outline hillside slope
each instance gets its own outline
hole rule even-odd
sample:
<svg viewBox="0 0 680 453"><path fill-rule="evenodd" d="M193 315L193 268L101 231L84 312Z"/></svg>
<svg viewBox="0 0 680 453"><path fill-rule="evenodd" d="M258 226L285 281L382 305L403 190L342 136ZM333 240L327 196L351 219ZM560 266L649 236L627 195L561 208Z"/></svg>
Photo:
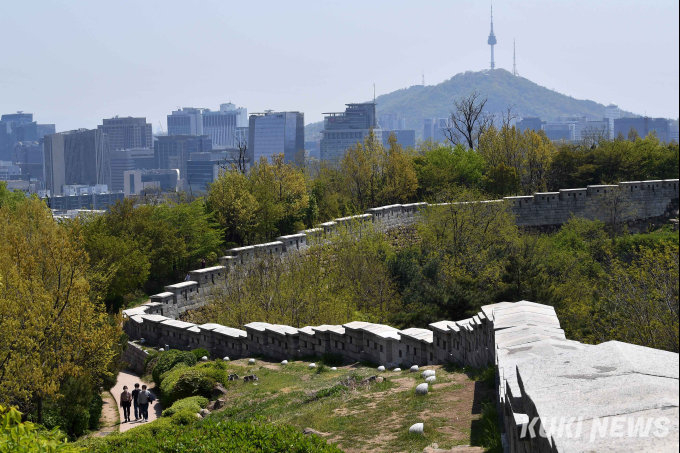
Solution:
<svg viewBox="0 0 680 453"><path fill-rule="evenodd" d="M553 120L563 114L577 114L586 116L590 119L601 119L604 114L604 105L593 101L576 99L541 86L525 78L516 76L503 69L491 71L467 72L458 74L440 84L428 86L414 86L382 95L377 98L378 115L385 114L395 114L407 118L407 128L416 130L418 136L422 130L422 119L429 117L449 117L453 101L476 90L488 98L487 111L502 112L509 106L514 105L513 112L523 116L538 116L546 120ZM318 139L318 133L322 128L322 123L314 123L306 126L306 140ZM622 112L623 116L632 116L626 112Z"/></svg>

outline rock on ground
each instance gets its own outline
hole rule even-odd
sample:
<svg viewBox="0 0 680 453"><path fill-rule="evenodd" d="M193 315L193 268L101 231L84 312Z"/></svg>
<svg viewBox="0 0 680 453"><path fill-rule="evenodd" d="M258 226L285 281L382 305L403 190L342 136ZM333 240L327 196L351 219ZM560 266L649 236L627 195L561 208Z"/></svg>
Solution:
<svg viewBox="0 0 680 453"><path fill-rule="evenodd" d="M422 383L424 384L420 384L416 387L415 391L417 395L427 395L429 390L429 387L427 383Z"/></svg>
<svg viewBox="0 0 680 453"><path fill-rule="evenodd" d="M425 381L428 383L434 383L436 381L436 377L434 376L430 376L425 379Z"/></svg>
<svg viewBox="0 0 680 453"><path fill-rule="evenodd" d="M409 428L409 433L416 434L421 434L421 436L424 432L424 424L422 423L416 423Z"/></svg>
<svg viewBox="0 0 680 453"><path fill-rule="evenodd" d="M410 368L410 372L415 373L416 371L417 373L419 369L418 365L414 365Z"/></svg>

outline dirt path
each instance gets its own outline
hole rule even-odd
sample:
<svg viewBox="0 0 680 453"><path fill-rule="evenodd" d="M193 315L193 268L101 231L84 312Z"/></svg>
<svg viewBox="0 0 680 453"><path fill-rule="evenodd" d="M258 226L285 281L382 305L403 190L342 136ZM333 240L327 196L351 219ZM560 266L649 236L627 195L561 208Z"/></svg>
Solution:
<svg viewBox="0 0 680 453"><path fill-rule="evenodd" d="M103 401L102 414L100 418L100 427L98 431L90 435L93 437L103 437L114 432L118 431L118 426L120 422L119 413L116 407L117 405L116 401L109 392L103 392L102 397Z"/></svg>
<svg viewBox="0 0 680 453"><path fill-rule="evenodd" d="M153 389L153 385L143 381L135 374L128 370L126 370L119 373L117 381L111 392L115 399L119 412L120 421L124 420L123 410L120 406L120 396L123 391L123 386L127 386L130 392L134 389L134 384L139 382L140 386L146 384L149 390L157 396ZM162 410L160 402L158 399L149 405L149 411L148 409L149 418L148 422L155 420L161 415ZM120 427L120 432L124 432L142 424L143 422L134 420L134 408L131 408L131 422L121 422Z"/></svg>

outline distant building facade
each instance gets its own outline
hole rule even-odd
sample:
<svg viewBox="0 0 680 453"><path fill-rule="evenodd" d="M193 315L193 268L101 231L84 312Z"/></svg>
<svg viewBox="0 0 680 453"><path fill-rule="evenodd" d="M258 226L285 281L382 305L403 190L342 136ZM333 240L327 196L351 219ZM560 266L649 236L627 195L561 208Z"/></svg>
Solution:
<svg viewBox="0 0 680 453"><path fill-rule="evenodd" d="M54 210L74 210L78 209L91 210L107 210L118 201L122 201L125 198L123 192L109 192L107 185L97 185L93 186L81 185L65 185L63 188L63 194L49 197L47 197L47 202L49 207Z"/></svg>
<svg viewBox="0 0 680 453"><path fill-rule="evenodd" d="M383 131L388 130L388 131L401 130L406 130L406 119L397 115L393 114L386 114L380 116L378 124Z"/></svg>
<svg viewBox="0 0 680 453"><path fill-rule="evenodd" d="M212 150L212 139L206 135L170 135L166 136L158 136L154 146L154 153L156 160L156 169L178 169L180 172L180 178L186 178L187 172L186 164L191 154L195 152L206 152Z"/></svg>
<svg viewBox="0 0 680 453"><path fill-rule="evenodd" d="M542 125L543 123L540 117L525 117L516 123L516 127L520 132L524 133L526 130L539 131L542 129Z"/></svg>
<svg viewBox="0 0 680 453"><path fill-rule="evenodd" d="M448 126L449 122L449 118L425 118L423 122L423 141L430 140L434 142L446 142L447 140L445 132Z"/></svg>
<svg viewBox="0 0 680 453"><path fill-rule="evenodd" d="M156 169L154 170L133 170L125 171L123 176L124 182L124 188L123 192L125 197L143 194L150 190L166 192L174 192L178 186L179 176L177 169Z"/></svg>
<svg viewBox="0 0 680 453"><path fill-rule="evenodd" d="M570 142L575 140L576 134L576 126L573 122L569 123L561 122L547 122L542 125L542 129L545 133L546 137L552 141L566 141Z"/></svg>
<svg viewBox="0 0 680 453"><path fill-rule="evenodd" d="M111 176L109 136L100 129L90 130L80 129L72 131L48 135L44 137L45 187L53 195L61 195L63 185L76 184L94 185L103 184L109 185Z"/></svg>
<svg viewBox="0 0 680 453"><path fill-rule="evenodd" d="M298 153L304 152L304 114L300 112L276 112L268 111L262 114L254 114L249 117L249 137L247 145L247 157L254 166L263 156L270 160L276 154L283 154L285 163L294 163Z"/></svg>
<svg viewBox="0 0 680 453"><path fill-rule="evenodd" d="M635 130L640 137L644 138L653 131L659 140L666 143L670 143L671 127L670 122L663 118L638 117L640 118L619 118L614 120L614 136L617 137L621 134L627 139L631 130Z"/></svg>
<svg viewBox="0 0 680 453"><path fill-rule="evenodd" d="M248 124L247 109L242 107L237 107L232 103L223 103L217 111L206 109L189 107L180 109L167 116L168 135L209 135L212 140L213 147L235 147L238 139L237 128L247 128Z"/></svg>
<svg viewBox="0 0 680 453"><path fill-rule="evenodd" d="M415 134L415 130L390 130L392 131L382 130L382 142L385 147L389 147L389 138L391 134L394 134L397 140L397 143L405 149L410 147L415 149L416 143Z"/></svg>
<svg viewBox="0 0 680 453"><path fill-rule="evenodd" d="M616 104L610 104L605 107L604 118L608 123L609 136L610 140L615 138L614 129L615 131L615 120L621 118L621 112L619 108Z"/></svg>
<svg viewBox="0 0 680 453"><path fill-rule="evenodd" d="M111 182L110 186L112 191L124 191L124 185L123 177L125 172L138 169L141 170L147 170L156 169L156 161L154 149L144 148L137 148L135 149L111 151Z"/></svg>
<svg viewBox="0 0 680 453"><path fill-rule="evenodd" d="M3 114L0 118L0 160L11 160L14 147L17 142L29 142L38 141L46 135L55 133L55 126L52 124L38 124L34 122L32 113L17 112L13 114Z"/></svg>
<svg viewBox="0 0 680 453"><path fill-rule="evenodd" d="M108 135L109 139L109 145L111 150L122 150L136 148L153 148L153 136L152 125L146 122L146 118L120 117L115 117L110 119L104 119L102 125L98 126L99 130Z"/></svg>
<svg viewBox="0 0 680 453"><path fill-rule="evenodd" d="M44 183L44 166L43 147L38 141L23 141L15 143L13 151L12 162L19 167L22 175L27 175L28 179ZM38 184L40 190L44 184Z"/></svg>
<svg viewBox="0 0 680 453"><path fill-rule="evenodd" d="M382 141L382 131L378 125L376 115L376 105L373 101L368 103L346 104L345 112L335 113L327 113L324 120L324 129L321 133L320 150L320 156L322 160L337 161L343 158L347 149L366 138L372 129L377 140Z"/></svg>

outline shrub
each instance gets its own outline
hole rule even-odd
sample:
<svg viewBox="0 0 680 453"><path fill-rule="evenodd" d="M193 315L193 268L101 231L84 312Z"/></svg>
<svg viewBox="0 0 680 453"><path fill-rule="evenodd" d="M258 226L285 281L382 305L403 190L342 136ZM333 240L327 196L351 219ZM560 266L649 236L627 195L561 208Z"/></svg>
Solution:
<svg viewBox="0 0 680 453"><path fill-rule="evenodd" d="M89 429L93 430L98 428L103 408L103 400L100 394L94 394L90 402L89 409Z"/></svg>
<svg viewBox="0 0 680 453"><path fill-rule="evenodd" d="M318 362L331 367L336 366L342 366L343 362L343 357L341 354L331 353L324 353Z"/></svg>
<svg viewBox="0 0 680 453"><path fill-rule="evenodd" d="M215 380L199 369L182 367L176 370L173 370L164 377L161 384L162 402L164 406L168 407L175 401L192 396L202 396L206 397L210 396Z"/></svg>
<svg viewBox="0 0 680 453"><path fill-rule="evenodd" d="M178 364L183 363L189 366L194 366L197 362L196 358L192 353L178 350L170 350L160 355L158 361L153 369L152 376L156 386L161 385L161 375L173 369Z"/></svg>
<svg viewBox="0 0 680 453"><path fill-rule="evenodd" d="M210 358L210 353L206 349L200 348L199 349L195 349L190 352L195 356L197 361L200 361L203 356Z"/></svg>
<svg viewBox="0 0 680 453"><path fill-rule="evenodd" d="M14 408L6 408L0 405L0 452L16 452L33 453L46 452L75 453L84 451L84 450L64 442L65 435L55 428L49 432L39 431L36 425L30 422L21 423L21 413Z"/></svg>
<svg viewBox="0 0 680 453"><path fill-rule="evenodd" d="M172 415L171 420L172 424L177 425L188 425L197 420L196 412L189 408L185 408Z"/></svg>
<svg viewBox="0 0 680 453"><path fill-rule="evenodd" d="M163 417L167 417L171 416L180 411L186 409L191 409L194 414L200 411L200 409L207 407L208 403L209 402L207 398L200 396L194 396L175 401L169 408L163 410L162 415Z"/></svg>
<svg viewBox="0 0 680 453"><path fill-rule="evenodd" d="M151 351L147 356L144 363L143 370L143 375L151 374L154 368L158 361L160 354L158 351Z"/></svg>

